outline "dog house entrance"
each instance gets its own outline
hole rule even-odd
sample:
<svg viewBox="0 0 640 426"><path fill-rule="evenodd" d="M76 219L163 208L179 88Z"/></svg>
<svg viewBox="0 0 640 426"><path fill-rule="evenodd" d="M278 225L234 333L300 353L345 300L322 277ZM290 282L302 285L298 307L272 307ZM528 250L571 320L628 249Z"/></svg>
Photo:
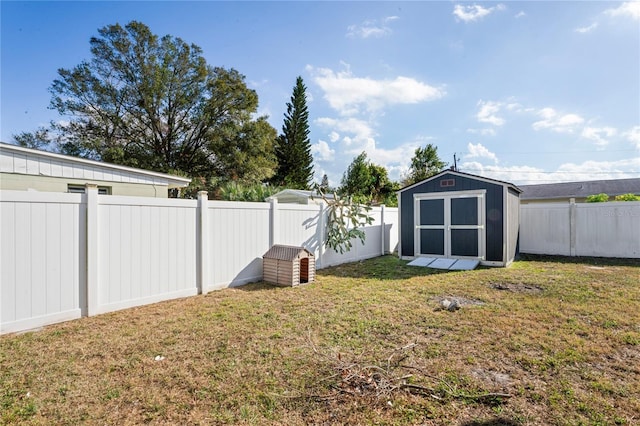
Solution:
<svg viewBox="0 0 640 426"><path fill-rule="evenodd" d="M309 258L304 258L300 259L300 283L308 283L309 281Z"/></svg>

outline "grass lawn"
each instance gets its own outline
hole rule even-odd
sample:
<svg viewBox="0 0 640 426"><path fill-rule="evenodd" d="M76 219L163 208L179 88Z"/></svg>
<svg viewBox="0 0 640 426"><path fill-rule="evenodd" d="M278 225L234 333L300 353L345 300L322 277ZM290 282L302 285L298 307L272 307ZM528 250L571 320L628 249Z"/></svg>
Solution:
<svg viewBox="0 0 640 426"><path fill-rule="evenodd" d="M527 257L508 268L445 273L411 266L391 255L381 258L320 270L315 283L295 288L277 288L260 283L49 326L36 332L0 336L0 423L5 424L301 424L584 425L640 424L640 262L540 257ZM440 310L440 299L457 299L462 305L458 311Z"/></svg>

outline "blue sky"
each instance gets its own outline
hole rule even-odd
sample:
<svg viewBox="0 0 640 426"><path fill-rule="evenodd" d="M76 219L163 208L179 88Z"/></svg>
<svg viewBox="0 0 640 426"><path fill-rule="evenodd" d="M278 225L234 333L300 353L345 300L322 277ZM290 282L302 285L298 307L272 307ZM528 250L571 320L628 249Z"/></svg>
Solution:
<svg viewBox="0 0 640 426"><path fill-rule="evenodd" d="M104 25L140 20L158 35L170 34L201 47L209 65L231 67L245 75L248 86L258 91L260 110L279 131L298 74L306 81L316 180L326 173L335 186L354 157L364 150L372 161L387 168L392 179L400 179L407 169L416 147L432 143L443 160L452 164L454 152L459 157L459 170L520 184L633 177L640 177L640 2L206 2L1 2L1 101L0 140L10 142L13 135L64 118L48 108L50 97L48 89L60 68L70 68L89 58L89 40Z"/></svg>

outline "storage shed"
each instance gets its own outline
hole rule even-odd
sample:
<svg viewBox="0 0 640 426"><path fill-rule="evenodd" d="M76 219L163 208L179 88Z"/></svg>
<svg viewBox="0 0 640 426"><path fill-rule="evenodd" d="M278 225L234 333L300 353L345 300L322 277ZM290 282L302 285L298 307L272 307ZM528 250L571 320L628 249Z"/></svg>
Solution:
<svg viewBox="0 0 640 426"><path fill-rule="evenodd" d="M479 260L482 265L497 266L507 266L514 260L517 250L519 222L520 189L513 184L483 177L451 170L446 170L430 178L404 188L398 192L399 218L399 258L410 259L424 257Z"/></svg>
<svg viewBox="0 0 640 426"><path fill-rule="evenodd" d="M270 283L282 286L295 286L314 281L315 277L315 255L303 247L280 245L273 245L263 256L263 280Z"/></svg>

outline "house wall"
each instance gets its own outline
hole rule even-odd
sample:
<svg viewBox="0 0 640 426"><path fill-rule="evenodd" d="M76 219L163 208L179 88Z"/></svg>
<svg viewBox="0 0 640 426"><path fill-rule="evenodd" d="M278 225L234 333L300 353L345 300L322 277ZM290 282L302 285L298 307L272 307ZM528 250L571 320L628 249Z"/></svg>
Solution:
<svg viewBox="0 0 640 426"><path fill-rule="evenodd" d="M86 179L60 178L44 176L25 175L6 173L0 173L0 189L5 190L17 190L19 191L32 190L43 192L49 192L64 193L68 192L68 185L71 184L83 186L87 183L94 183L100 186L109 187L111 190L110 195L137 196L164 198L168 198L168 188L166 185L100 181L91 181Z"/></svg>
<svg viewBox="0 0 640 426"><path fill-rule="evenodd" d="M276 203L253 203L209 201L201 196L198 200L158 199L146 197L98 196L96 188L90 188L87 194L74 194L0 190L0 333L20 331L75 318L231 287L262 279L262 256L274 243L302 246L315 253L316 268L382 255L397 246L397 208L373 208L374 223L364 228L367 238L364 245L354 239L352 251L340 254L326 248L322 242L326 231L326 210L325 206L283 205Z"/></svg>
<svg viewBox="0 0 640 426"><path fill-rule="evenodd" d="M486 261L503 262L503 186L454 174L446 173L439 177L407 189L400 193L401 213L401 255L409 257L414 256L414 203L413 198L414 194L486 189L485 205L486 225ZM455 186L440 187L440 181L450 179L455 179Z"/></svg>
<svg viewBox="0 0 640 426"><path fill-rule="evenodd" d="M524 253L575 256L589 256L627 258L640 258L640 202L608 202L604 203L557 203L523 204L520 208L521 213L520 252Z"/></svg>

